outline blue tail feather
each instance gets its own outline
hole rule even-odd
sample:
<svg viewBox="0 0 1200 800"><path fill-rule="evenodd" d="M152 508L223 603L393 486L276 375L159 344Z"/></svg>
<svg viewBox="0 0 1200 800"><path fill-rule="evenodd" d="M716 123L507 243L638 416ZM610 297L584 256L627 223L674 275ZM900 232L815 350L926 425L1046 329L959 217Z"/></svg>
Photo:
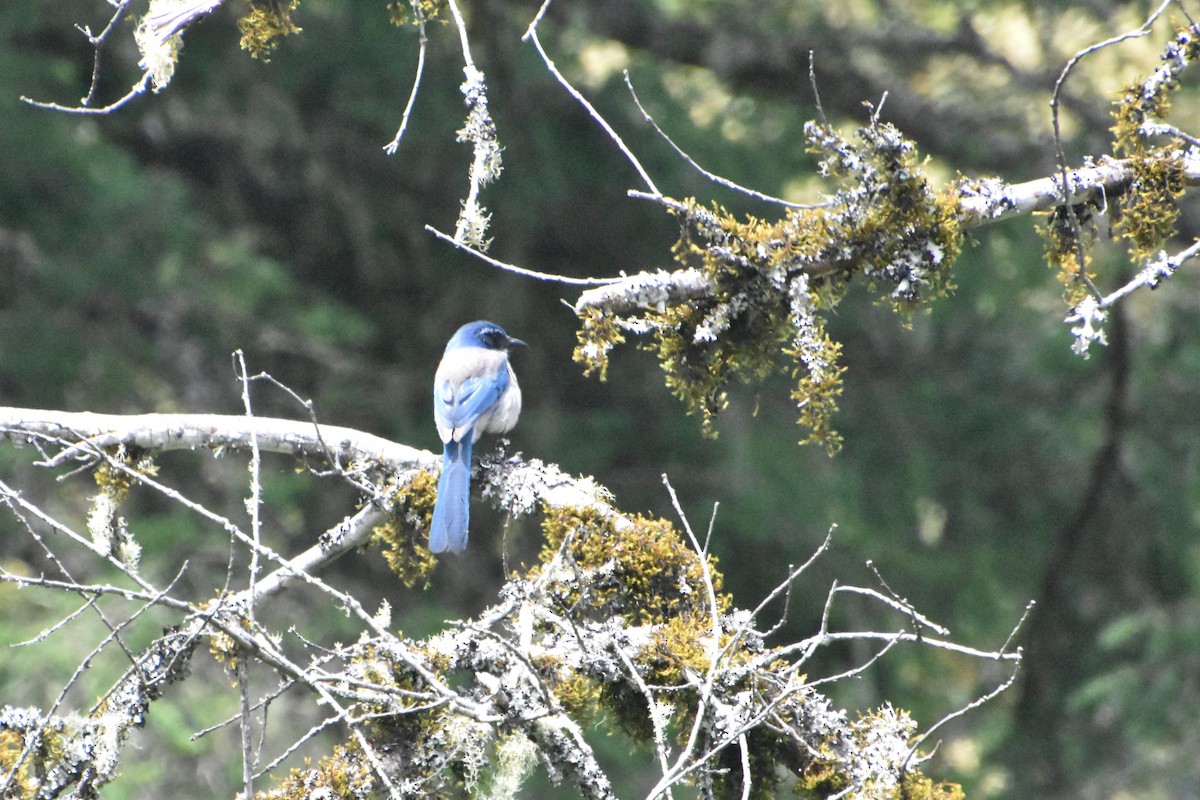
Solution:
<svg viewBox="0 0 1200 800"><path fill-rule="evenodd" d="M442 470L438 485L438 493L432 519L429 543L430 552L439 553L447 551L460 552L467 546L468 534L472 435L469 430L461 442L450 441L445 444Z"/></svg>

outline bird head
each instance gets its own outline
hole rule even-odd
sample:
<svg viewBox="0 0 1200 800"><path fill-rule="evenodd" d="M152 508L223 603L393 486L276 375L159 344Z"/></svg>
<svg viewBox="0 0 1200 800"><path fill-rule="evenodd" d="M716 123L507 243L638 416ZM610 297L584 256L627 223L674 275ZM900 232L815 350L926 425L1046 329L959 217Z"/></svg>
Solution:
<svg viewBox="0 0 1200 800"><path fill-rule="evenodd" d="M466 324L459 328L446 345L446 352L463 347L478 347L488 349L505 351L518 346L526 346L524 341L511 337L499 326L492 322L480 320Z"/></svg>

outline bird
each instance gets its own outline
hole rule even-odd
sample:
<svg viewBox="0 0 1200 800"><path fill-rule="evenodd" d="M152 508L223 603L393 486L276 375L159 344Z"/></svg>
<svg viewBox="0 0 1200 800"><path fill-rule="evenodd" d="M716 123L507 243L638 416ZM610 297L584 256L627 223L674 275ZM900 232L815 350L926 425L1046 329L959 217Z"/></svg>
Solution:
<svg viewBox="0 0 1200 800"><path fill-rule="evenodd" d="M467 545L472 446L483 433L505 433L515 426L521 410L521 391L508 357L509 349L526 345L522 340L511 337L497 324L481 320L462 325L448 341L434 378L434 419L444 447L442 468L429 536L429 550L434 553L463 551Z"/></svg>

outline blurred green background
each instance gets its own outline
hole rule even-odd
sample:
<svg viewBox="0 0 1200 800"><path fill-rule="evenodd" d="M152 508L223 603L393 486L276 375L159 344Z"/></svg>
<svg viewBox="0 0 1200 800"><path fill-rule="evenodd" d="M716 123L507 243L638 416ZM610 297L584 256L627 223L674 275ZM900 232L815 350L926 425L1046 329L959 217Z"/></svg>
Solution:
<svg viewBox="0 0 1200 800"><path fill-rule="evenodd" d="M830 324L848 368L839 424L846 446L836 458L801 446L784 377L735 388L716 440L706 440L665 389L654 357L629 345L615 353L607 384L583 378L572 359L576 289L499 272L433 238L423 225L453 231L471 153L454 135L463 122L461 48L452 26L430 24L429 61L408 131L395 157L385 155L413 81L417 32L388 25L385 2L304 0L295 17L304 33L285 39L267 64L237 50L236 1L191 28L173 84L108 117L77 117L31 108L19 96L74 104L89 85L93 55L74 23L101 28L111 10L104 2L5 0L0 15L0 403L109 412L242 412L231 351L315 402L319 418L429 449L438 446L429 406L431 375L445 340L462 321L489 317L532 345L514 357L526 404L511 447L611 487L623 509L675 516L659 476L668 474L693 525L703 531L718 501L713 544L737 604L751 608L837 525L831 550L797 587L780 643L813 632L831 581L876 585L869 558L892 587L970 647L999 648L1031 599L1039 603L1017 639L1028 655L1019 682L997 700L943 728L931 774L961 781L971 797L1173 798L1193 794L1200 777L1200 548L1199 285L1189 265L1156 293L1140 292L1113 312L1107 346L1085 361L1072 356L1060 286L1042 260L1041 219L1019 219L976 231L954 272L957 291L908 327L863 294L849 296ZM558 0L541 31L555 62L617 128L667 195L708 197L762 217L778 211L710 184L642 124L620 76L626 68L649 112L706 169L766 192L812 202L822 190L800 130L817 113L807 71L812 50L823 110L835 124L859 125L887 92L882 114L918 143L936 180L993 174L1013 182L1051 174L1055 162L1047 100L1062 66L1078 49L1142 24L1149 3L1034 2ZM638 177L593 121L554 82L532 47L519 41L537 4L481 0L466 3L474 59L487 76L506 171L484 194L497 259L548 272L584 277L668 267L678 224L654 206L625 196ZM239 775L234 731L189 742L189 733L235 711L236 694L210 699L228 680L215 668L157 707L110 796L230 795ZM442 564L429 591L397 588L379 559L350 556L331 579L369 598L389 597L404 632L419 635L487 605L504 572L538 550L537 521L507 522L476 503L471 550ZM830 687L836 701L854 710L893 701L927 725L994 687L1008 674L999 666L917 647L899 648L859 679ZM1153 70L1172 29L1166 18L1147 35L1087 58L1066 86L1064 128L1069 159L1108 153L1111 100L1122 87ZM145 548L146 573L168 581L185 558L197 598L221 584L229 549L224 536L154 497L139 497L128 516ZM269 537L279 551L299 552L352 507L353 492L268 459ZM48 702L95 641L63 635L0 656L0 703ZM246 488L243 463L164 458L166 475L218 509L235 514ZM3 641L25 640L68 611L62 599L0 586ZM82 519L86 480L64 489L5 446L0 473L71 518ZM101 97L115 100L138 78L128 23L102 61ZM904 621L844 598L833 608L836 627L893 630ZM281 630L301 620L336 634L341 616L301 596L278 613ZM39 551L20 529L5 522L3 560L39 571ZM1107 242L1096 253L1102 284L1112 289L1135 269ZM304 417L290 397L261 385L254 394L257 414ZM1196 75L1186 72L1173 122L1197 132ZM813 675L861 663L869 652L852 648L824 653ZM293 735L309 725L302 699L273 719ZM1198 211L1185 200L1180 242L1196 236ZM626 794L647 790L644 774L628 768ZM78 688L85 707L106 684Z"/></svg>

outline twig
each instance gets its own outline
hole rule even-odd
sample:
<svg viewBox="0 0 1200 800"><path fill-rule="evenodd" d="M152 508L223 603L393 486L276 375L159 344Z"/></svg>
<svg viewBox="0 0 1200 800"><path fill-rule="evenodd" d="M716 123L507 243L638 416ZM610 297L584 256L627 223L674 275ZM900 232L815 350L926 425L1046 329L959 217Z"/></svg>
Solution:
<svg viewBox="0 0 1200 800"><path fill-rule="evenodd" d="M1145 121L1140 127L1140 131L1144 136L1166 135L1179 139L1195 147L1200 147L1200 138L1185 132L1173 125L1158 121Z"/></svg>
<svg viewBox="0 0 1200 800"><path fill-rule="evenodd" d="M871 656L868 660L857 666L835 674L810 681L808 685L813 688L823 685L840 681L855 677L867 671L894 647L900 641L903 634L899 632L892 637L885 634L860 636L856 633L849 634L846 638L856 639L863 638L879 638L885 640L885 645ZM839 638L838 634L828 634L823 638L827 641Z"/></svg>
<svg viewBox="0 0 1200 800"><path fill-rule="evenodd" d="M81 115L102 115L109 114L123 107L136 97L144 93L149 86L152 75L148 72L142 76L140 81L133 85L132 89L124 96L103 107L66 106L53 102L35 100L26 96L20 96L21 102L42 109Z"/></svg>
<svg viewBox="0 0 1200 800"><path fill-rule="evenodd" d="M1079 267L1078 276L1090 294L1098 301L1103 297L1088 275L1086 269L1086 254L1079 220L1074 207L1074 190L1069 180L1066 154L1061 133L1060 118L1060 101L1063 88L1070 73L1081 60L1092 53L1121 42L1146 35L1155 21L1175 0L1164 0L1139 28L1133 31L1110 38L1082 49L1069 59L1055 83L1050 104L1052 115L1053 136L1055 145L1062 197L1062 204L1074 234L1077 258Z"/></svg>
<svg viewBox="0 0 1200 800"><path fill-rule="evenodd" d="M248 658L238 658L234 670L238 686L239 706L239 729L241 744L242 770L243 780L243 800L253 800L254 762L250 710L248 671Z"/></svg>
<svg viewBox="0 0 1200 800"><path fill-rule="evenodd" d="M148 73L143 75L142 80L124 97L104 108L98 109L91 106L100 82L101 56L104 44L126 14L133 0L109 1L114 7L114 12L101 33L93 35L89 27L76 25L76 29L86 37L93 50L93 69L87 93L81 100L79 106L64 106L50 102L38 101L22 96L21 101L33 106L45 109L80 114L97 114L108 113L122 106L134 96L145 91L150 77Z"/></svg>
<svg viewBox="0 0 1200 800"><path fill-rule="evenodd" d="M23 647L42 642L55 632L83 614L95 604L99 594L93 594L77 609L61 620L49 627L44 629L31 639L19 642L11 643L9 647ZM0 580L10 580L10 573L0 566Z"/></svg>
<svg viewBox="0 0 1200 800"><path fill-rule="evenodd" d="M251 536L250 561L248 569L248 596L254 598L259 569L259 555L261 543L261 513L262 496L261 473L261 454L255 433L251 430L250 443L251 454L248 465L250 485L250 496L245 500L250 519ZM253 785L254 763L250 709L248 659L238 658L235 671L238 683L240 710L240 730L242 749L243 793L245 800L253 800ZM248 375L244 354L240 349L233 354L236 375L241 383L243 406L246 418L253 417ZM255 602L246 603L248 627L255 628Z"/></svg>
<svg viewBox="0 0 1200 800"><path fill-rule="evenodd" d="M250 457L248 465L250 480L250 496L245 500L250 519L252 545L250 549L250 563L248 571L248 594L253 598L260 568L259 561L259 550L261 543L261 512L262 496L261 473L261 455L256 434L251 428L250 435ZM233 354L236 375L241 383L242 390L241 394L245 415L248 419L253 417L249 386L249 381L244 354L240 349ZM254 603L249 603L247 609L248 622L252 628L255 623Z"/></svg>
<svg viewBox="0 0 1200 800"><path fill-rule="evenodd" d="M314 435L324 454L324 458L331 465L333 473L338 475L365 496L374 497L378 494L377 489L358 479L355 474L345 468L342 455L327 443L322 430L323 426L319 421L313 400L302 398L297 392L268 373L262 372L249 377L250 381L265 381L283 392L303 409L312 427ZM326 474L315 469L316 474Z"/></svg>
<svg viewBox="0 0 1200 800"><path fill-rule="evenodd" d="M1020 618L1009 634L1005 641L1000 648L1000 652L1006 651L1036 605L1036 601L1030 600L1027 604Z"/></svg>
<svg viewBox="0 0 1200 800"><path fill-rule="evenodd" d="M387 155L394 155L397 151L408 124L420 87L425 66L428 39L424 14L418 0L410 0L419 31L418 41L419 45L417 64L413 84L403 112L399 127L392 141L385 145L383 149Z"/></svg>
<svg viewBox="0 0 1200 800"><path fill-rule="evenodd" d="M752 612L752 617L757 617L765 607L782 593L784 594L784 607L781 612L779 620L763 634L764 638L771 636L785 624L787 618L793 582L810 567L828 548L837 525L833 523L828 530L825 538L811 556L799 567L793 568L789 564L789 573L786 579L773 589L759 604Z"/></svg>
<svg viewBox="0 0 1200 800"><path fill-rule="evenodd" d="M1021 657L1015 654L996 651L985 651L951 641L919 635L910 631L904 630L893 632L852 631L842 632L827 632L818 636L814 636L797 643L780 648L773 653L779 657L785 657L793 652L807 648L814 641L825 644L837 641L875 640L887 641L891 644L903 642L920 644L985 660L1018 661Z"/></svg>
<svg viewBox="0 0 1200 800"><path fill-rule="evenodd" d="M828 207L832 203L804 204L790 201L749 188L711 172L701 166L666 134L642 104L632 84L628 70L623 70L624 80L632 99L644 119L677 154L693 168L711 181L756 199L794 209L811 209Z"/></svg>
<svg viewBox="0 0 1200 800"><path fill-rule="evenodd" d="M809 52L809 68L808 75L814 98L814 104L821 122L823 126L828 126L829 123L822 105L815 73L815 60L814 53L811 49Z"/></svg>
<svg viewBox="0 0 1200 800"><path fill-rule="evenodd" d="M597 124L599 124L637 172L651 193L661 195L648 173L637 158L612 127L586 98L570 84L557 68L544 49L537 34L538 27L551 1L546 0L523 35L522 40L532 42L539 55L554 78L587 112Z"/></svg>
<svg viewBox="0 0 1200 800"><path fill-rule="evenodd" d="M1165 252L1161 252L1158 257L1149 262L1126 284L1101 299L1100 304L1101 308L1111 306L1121 299L1142 287L1157 288L1161 281L1170 276L1179 266L1200 255L1200 240L1173 256L1168 256Z"/></svg>
<svg viewBox="0 0 1200 800"><path fill-rule="evenodd" d="M310 730L291 743L281 754L258 770L253 777L257 779L269 773L276 768L308 741L329 727L341 721L341 715L333 715L312 726Z"/></svg>
<svg viewBox="0 0 1200 800"><path fill-rule="evenodd" d="M621 282L624 278L576 278L539 272L497 260L482 251L439 230L430 225L426 225L424 229L439 238L493 266L523 276L545 281L572 285L593 286L611 284Z"/></svg>
<svg viewBox="0 0 1200 800"><path fill-rule="evenodd" d="M1017 661L1014 665L1012 672L1006 680L989 692L953 712L946 715L931 726L913 742L911 749L904 762L905 769L920 747L934 732L945 724L978 708L999 695L1012 686L1019 674L1021 661Z"/></svg>
<svg viewBox="0 0 1200 800"><path fill-rule="evenodd" d="M459 36L465 68L474 69L475 65L471 53L469 39L466 28L466 24L456 0L448 0L448 5L457 31Z"/></svg>
<svg viewBox="0 0 1200 800"><path fill-rule="evenodd" d="M712 701L713 688L718 676L718 667L723 651L720 645L721 627L714 585L706 557L679 502L678 497L665 473L661 477L670 497L672 504L697 555L706 590L711 622L710 641L706 643L709 651L709 664L702 683L697 688L697 698L693 721L688 737L672 767L663 776L647 795L647 800L652 800L665 791L670 797L670 787L681 778L691 772L700 760L692 757L703 729L709 705Z"/></svg>
<svg viewBox="0 0 1200 800"><path fill-rule="evenodd" d="M902 598L887 596L870 588L854 586L839 586L836 591L847 593L855 593L870 597L893 608L908 617L913 621L931 629L944 636L949 634L949 630L919 613L912 605Z"/></svg>
<svg viewBox="0 0 1200 800"><path fill-rule="evenodd" d="M81 101L80 105L86 107L93 101L100 79L101 55L103 43L110 35L125 14L128 7L132 4L133 0L120 0L106 26L99 35L93 36L87 28L81 29L94 49L93 56L93 71L87 94Z"/></svg>
<svg viewBox="0 0 1200 800"><path fill-rule="evenodd" d="M663 719L663 714L660 710L661 706L652 691L641 676L629 655L622 649L618 649L618 654L625 665L628 674L645 701L653 732L654 749L663 775L667 775L671 770L669 745L667 740L666 725L667 720ZM666 796L671 797L669 785L665 790Z"/></svg>

